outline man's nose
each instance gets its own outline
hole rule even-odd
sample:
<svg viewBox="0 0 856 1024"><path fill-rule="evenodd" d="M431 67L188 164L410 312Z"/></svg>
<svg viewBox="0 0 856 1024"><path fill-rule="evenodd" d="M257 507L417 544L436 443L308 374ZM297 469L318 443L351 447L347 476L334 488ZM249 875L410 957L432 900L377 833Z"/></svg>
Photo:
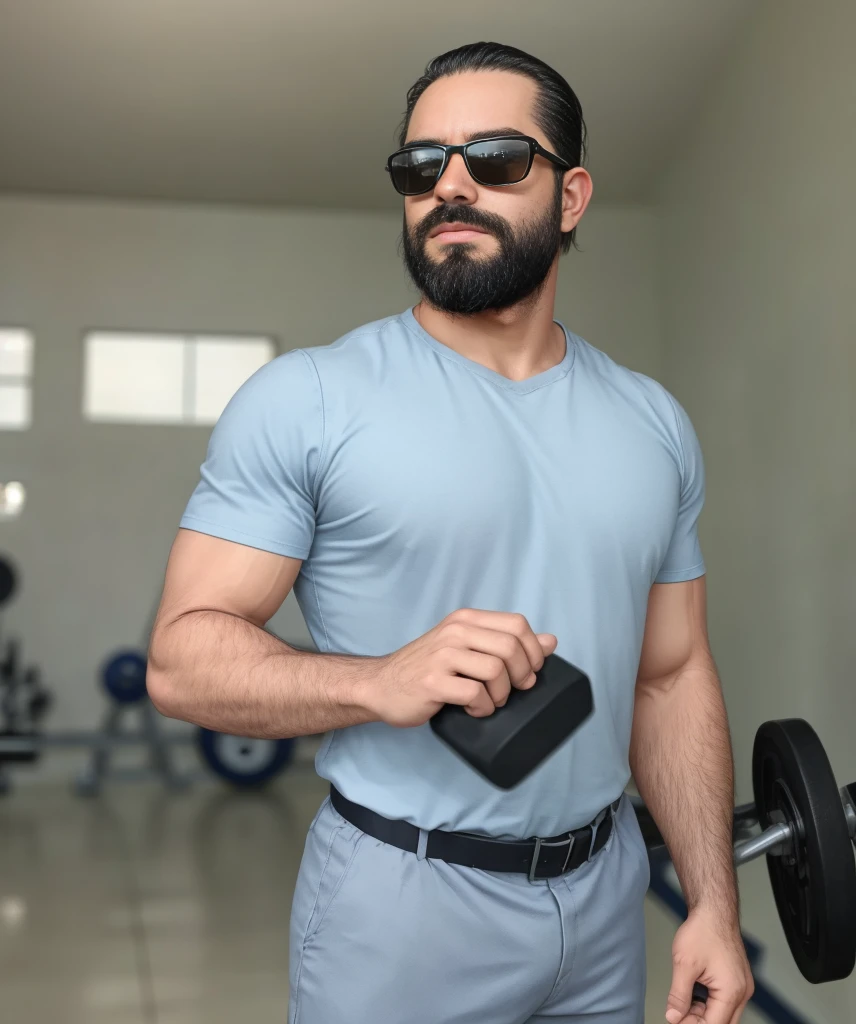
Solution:
<svg viewBox="0 0 856 1024"><path fill-rule="evenodd" d="M464 204L475 202L478 196L478 187L468 172L462 155L456 153L450 159L442 175L435 186L434 193L436 197L444 202Z"/></svg>

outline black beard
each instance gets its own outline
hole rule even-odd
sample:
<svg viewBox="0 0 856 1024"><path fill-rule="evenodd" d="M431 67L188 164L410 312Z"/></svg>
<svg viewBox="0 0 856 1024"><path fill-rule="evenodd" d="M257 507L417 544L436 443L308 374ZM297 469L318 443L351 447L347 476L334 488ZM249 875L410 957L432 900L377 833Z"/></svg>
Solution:
<svg viewBox="0 0 856 1024"><path fill-rule="evenodd" d="M402 235L402 249L405 265L416 286L431 306L449 313L470 316L486 311L507 309L540 291L561 245L562 192L557 188L552 206L539 220L525 225L515 232L503 217L468 206L442 205L433 209L410 231L405 223ZM479 256L476 245L471 243L453 243L448 246L442 259L436 262L427 253L426 245L429 232L441 223L462 222L495 235L500 248L493 256Z"/></svg>

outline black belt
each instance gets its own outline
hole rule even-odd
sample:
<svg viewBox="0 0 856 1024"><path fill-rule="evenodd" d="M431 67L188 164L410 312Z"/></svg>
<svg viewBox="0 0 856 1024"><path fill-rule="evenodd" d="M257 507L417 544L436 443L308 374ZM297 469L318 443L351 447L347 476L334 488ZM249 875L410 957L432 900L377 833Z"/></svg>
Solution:
<svg viewBox="0 0 856 1024"><path fill-rule="evenodd" d="M585 827L550 838L506 842L469 834L434 830L427 833L426 857L489 871L523 873L528 875L530 880L553 878L574 870L590 859L605 846L613 827L613 815L619 804L620 797ZM419 847L420 829L405 821L388 819L367 808L350 801L331 785L331 803L340 815L361 831L382 842L415 854Z"/></svg>

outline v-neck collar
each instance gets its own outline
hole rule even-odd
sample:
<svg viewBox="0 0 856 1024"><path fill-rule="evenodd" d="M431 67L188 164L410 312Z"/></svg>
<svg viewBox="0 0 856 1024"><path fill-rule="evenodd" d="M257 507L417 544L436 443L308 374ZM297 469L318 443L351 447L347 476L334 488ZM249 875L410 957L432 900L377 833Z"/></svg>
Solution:
<svg viewBox="0 0 856 1024"><path fill-rule="evenodd" d="M563 359L557 364L549 369L524 380L516 381L510 379L476 361L472 360L446 345L440 342L427 332L416 319L411 306L400 315L404 326L443 357L457 363L468 370L506 390L521 394L527 394L560 380L570 372L574 364L575 348L573 337L561 321L554 321L562 328L566 341L566 350Z"/></svg>

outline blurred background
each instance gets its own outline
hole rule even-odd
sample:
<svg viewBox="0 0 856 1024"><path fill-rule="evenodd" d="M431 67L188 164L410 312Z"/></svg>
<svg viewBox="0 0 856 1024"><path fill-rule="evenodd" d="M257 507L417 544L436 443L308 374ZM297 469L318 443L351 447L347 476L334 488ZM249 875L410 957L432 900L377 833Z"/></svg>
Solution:
<svg viewBox="0 0 856 1024"><path fill-rule="evenodd" d="M313 739L273 748L218 739L161 719L141 699L141 658L178 521L198 477L211 427L233 391L263 362L291 348L327 344L362 323L400 311L415 300L397 253L401 205L383 172L409 88L431 57L463 43L488 38L522 47L559 69L579 95L588 121L594 200L578 231L581 250L563 257L557 316L616 360L659 379L689 410L706 456L709 495L700 530L708 566L711 637L729 705L740 800L750 800L754 730L767 718L804 717L814 725L842 782L855 777L856 457L856 311L854 283L856 124L856 6L849 0L534 0L528 4L435 0L427 8L378 0L175 0L133 4L111 0L0 0L0 554L14 571L0 577L0 691L28 696L15 729L0 701L0 731L39 736L0 767L0 1019L71 1024L182 1024L286 1020L288 913L305 831L325 791L312 769ZM777 919L763 862L741 868L745 930L764 945L763 979L802 1020L822 1024L856 1019L856 980L812 987L797 973ZM649 1020L662 1020L677 917L648 900ZM297 647L312 645L292 596L268 627Z"/></svg>

